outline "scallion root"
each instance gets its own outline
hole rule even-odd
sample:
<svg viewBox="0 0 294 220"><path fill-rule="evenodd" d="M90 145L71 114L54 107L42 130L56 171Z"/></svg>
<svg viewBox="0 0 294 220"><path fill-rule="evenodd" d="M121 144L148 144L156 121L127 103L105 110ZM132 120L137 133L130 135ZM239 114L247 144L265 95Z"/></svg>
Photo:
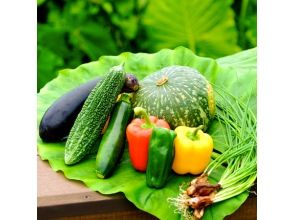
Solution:
<svg viewBox="0 0 294 220"><path fill-rule="evenodd" d="M175 212L180 214L185 218L183 219L191 220L196 219L193 217L193 213L188 204L188 202L190 198L186 193L186 191L181 188L180 189L180 194L175 198L168 198L168 202L173 205L176 209L175 208Z"/></svg>
<svg viewBox="0 0 294 220"><path fill-rule="evenodd" d="M221 186L218 184L209 184L207 176L208 175L204 174L196 178L191 181L190 184L186 190L180 189L180 193L178 197L168 199L168 201L176 207L177 212L182 214L185 219L201 219L204 213L205 208L214 202L214 196L216 192Z"/></svg>

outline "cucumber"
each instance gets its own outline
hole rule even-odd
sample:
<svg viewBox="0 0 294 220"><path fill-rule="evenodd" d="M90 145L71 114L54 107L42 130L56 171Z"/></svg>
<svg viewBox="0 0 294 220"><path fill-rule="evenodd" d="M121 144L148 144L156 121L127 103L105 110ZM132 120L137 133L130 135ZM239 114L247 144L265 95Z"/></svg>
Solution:
<svg viewBox="0 0 294 220"><path fill-rule="evenodd" d="M132 108L130 100L130 95L126 94L122 94L121 99L116 105L112 114L110 120L109 124L103 136L99 146L96 158L96 174L98 178L106 178L110 176L114 170L119 160L121 155L124 148L125 135L126 129L128 123L132 112Z"/></svg>
<svg viewBox="0 0 294 220"><path fill-rule="evenodd" d="M102 83L94 88L89 95L84 104L81 111L78 115L71 130L65 146L65 153L64 158L65 164L70 165L74 164L80 161L91 150L97 141L106 122L107 118L110 114L115 104L117 97L121 91L125 80L125 72L122 65L116 66L110 69Z"/></svg>

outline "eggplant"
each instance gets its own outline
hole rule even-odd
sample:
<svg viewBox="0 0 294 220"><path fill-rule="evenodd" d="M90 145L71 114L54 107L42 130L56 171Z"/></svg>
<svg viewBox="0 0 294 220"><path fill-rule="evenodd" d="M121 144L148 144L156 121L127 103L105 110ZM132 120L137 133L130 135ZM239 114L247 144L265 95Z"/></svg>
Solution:
<svg viewBox="0 0 294 220"><path fill-rule="evenodd" d="M47 110L44 115L40 123L39 130L39 135L44 142L56 142L65 140L69 133L79 112L80 112L85 101L91 91L97 83L101 83L103 78L99 77L79 86L68 92L55 101Z"/></svg>
<svg viewBox="0 0 294 220"><path fill-rule="evenodd" d="M73 125L77 116L81 110L84 103L90 93L95 86L103 81L103 77L98 77L79 86L68 92L55 101L47 110L43 116L40 123L39 128L39 135L41 139L45 142L58 142L66 140ZM130 74L126 74L126 79L124 87L122 92L135 92L138 88L138 80L134 75Z"/></svg>

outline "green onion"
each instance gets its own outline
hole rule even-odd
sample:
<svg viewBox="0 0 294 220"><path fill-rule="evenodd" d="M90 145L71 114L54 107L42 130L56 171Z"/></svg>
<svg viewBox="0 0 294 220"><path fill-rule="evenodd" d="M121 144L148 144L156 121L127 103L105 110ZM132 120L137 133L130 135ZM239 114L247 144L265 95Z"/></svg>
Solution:
<svg viewBox="0 0 294 220"><path fill-rule="evenodd" d="M191 204L190 200L203 198L202 195L197 195L197 194L189 196L187 191L181 190L181 194L176 198L169 199L170 202L174 204L181 213L187 218L192 216L191 209L194 209L194 215L198 218L202 216L204 212L204 208L211 203L214 203L223 201L238 195L250 189L253 185L257 176L257 154L256 118L254 114L249 105L250 96L245 103L222 88L215 86L216 95L216 104L217 108L216 115L216 120L219 122L224 138L223 146L224 152L219 153L213 152L211 161L199 179L212 175L213 171L221 166L225 169L216 185L212 185L206 180L206 187L215 187L214 193L209 193L206 197L208 196L212 199L206 204L201 204L198 206L188 206ZM190 184L192 188L192 184L197 184L197 177Z"/></svg>
<svg viewBox="0 0 294 220"><path fill-rule="evenodd" d="M216 87L217 96L217 120L221 123L225 133L226 151L212 161L208 166L204 172L209 175L213 172L213 170L222 165L227 167L218 182L221 186L221 188L215 195L213 202L219 202L231 198L249 189L255 183L257 172L257 165L256 148L257 144L256 131L256 118L253 112L249 107L249 97L246 104L242 103L238 98L227 92L223 89Z"/></svg>

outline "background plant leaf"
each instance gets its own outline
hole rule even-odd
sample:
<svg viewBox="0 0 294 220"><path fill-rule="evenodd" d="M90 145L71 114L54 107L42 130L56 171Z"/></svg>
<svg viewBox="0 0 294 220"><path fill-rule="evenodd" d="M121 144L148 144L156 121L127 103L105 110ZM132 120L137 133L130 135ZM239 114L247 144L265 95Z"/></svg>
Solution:
<svg viewBox="0 0 294 220"><path fill-rule="evenodd" d="M250 94L250 88L244 87L233 86L239 78L239 72L243 73L246 71L239 71L232 67L221 67L214 59L196 56L193 52L183 47L179 47L174 50L165 49L153 54L125 52L118 56L103 56L97 61L81 65L75 69L66 69L60 72L58 76L43 87L38 95L38 125L47 108L59 97L73 88L99 75L105 74L111 67L124 61L125 65L126 71L134 73L140 80L149 74L166 66L179 64L192 67L198 69L207 79L216 84L226 86L233 94ZM95 155L90 155L78 164L71 166L64 165L64 143L45 143L38 137L37 142L39 155L44 160L48 160L53 170L63 172L66 178L74 180L80 180L88 187L93 190L101 193L108 194L123 192L127 199L131 201L137 207L161 219L181 219L180 215L174 212L175 207L168 205L167 199L178 195L180 185L188 183L193 177L188 175L182 176L173 174L170 178L166 187L159 190L147 188L145 181L145 174L137 172L133 169L130 163L128 154L128 150L126 147L124 154L113 175L107 179L97 179L95 173ZM240 205L247 199L248 191L226 201L215 204L206 209L204 220L220 220L237 210ZM219 133L213 131L219 130L216 123L209 131L215 141L215 148L221 151L225 150L221 147L222 137ZM239 79L246 80L252 83L256 82L256 70L251 69L255 74L249 74ZM212 174L211 181L216 182L223 171L222 166ZM226 63L231 59L237 62L235 57L231 56L217 62ZM238 53L236 57L244 57ZM226 81L219 80L226 78Z"/></svg>
<svg viewBox="0 0 294 220"><path fill-rule="evenodd" d="M239 50L251 48L256 46L256 21L257 7L256 0L223 0L215 1L209 0L205 1L195 0L191 1L187 0L180 1L164 0L159 1L153 0L74 0L68 1L42 0L37 2L38 10L38 90L57 75L58 70L66 68L74 68L83 63L98 59L102 55L117 55L123 51L138 52L154 52L163 48L174 48L181 45L196 51L198 55L210 57L220 57L234 53Z"/></svg>
<svg viewBox="0 0 294 220"><path fill-rule="evenodd" d="M154 51L165 48L174 48L181 45L187 47L201 56L219 57L239 51L240 49L237 45L237 33L234 22L233 12L230 7L232 2L231 0L221 0L217 1L209 0L204 1L198 0L191 1L187 0L180 1L166 0L159 1L151 0L142 21L147 33L148 38L146 42L146 48L150 48Z"/></svg>
<svg viewBox="0 0 294 220"><path fill-rule="evenodd" d="M243 48L251 48L256 47L257 43L257 1L255 0L243 0L239 1L234 1L233 7L237 15L235 18L237 24L238 32L238 44Z"/></svg>
<svg viewBox="0 0 294 220"><path fill-rule="evenodd" d="M38 22L38 28L38 90L43 87L45 83L57 76L57 72L65 66L68 68L73 68L84 62L97 59L100 55L110 55L117 54L117 46L111 34L111 26L102 25L105 23L105 18L96 16L99 11L101 6L98 4L80 0L74 0L69 3L60 2L59 4L65 4L61 7L52 1L48 1L47 5L43 6L47 12L47 18L39 18L38 20L46 19L46 23Z"/></svg>
<svg viewBox="0 0 294 220"><path fill-rule="evenodd" d="M256 76L257 72L257 48L253 48L235 54L217 59L217 63L226 68L233 68L234 70L238 72L238 78L236 79L236 83L232 86L237 87L251 88L252 97L249 101L252 110L256 113L257 109L256 97L257 95L257 81L255 81L249 80L253 77ZM248 94L243 94L241 93L245 90L242 88L238 89L234 89L236 94L240 97L244 96L242 97L245 102Z"/></svg>

